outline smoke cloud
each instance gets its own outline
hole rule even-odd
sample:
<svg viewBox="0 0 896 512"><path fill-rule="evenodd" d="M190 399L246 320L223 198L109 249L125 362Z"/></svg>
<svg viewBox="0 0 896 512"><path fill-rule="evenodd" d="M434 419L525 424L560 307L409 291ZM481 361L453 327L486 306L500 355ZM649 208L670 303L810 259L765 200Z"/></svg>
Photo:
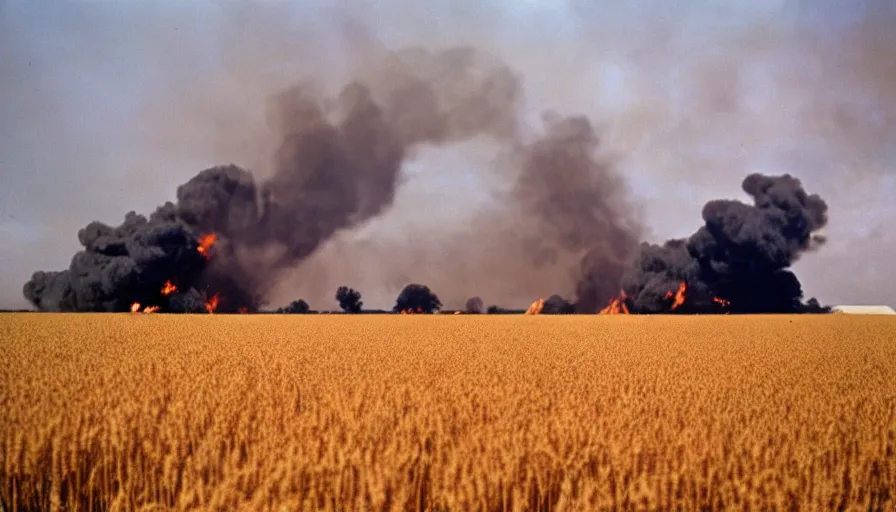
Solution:
<svg viewBox="0 0 896 512"><path fill-rule="evenodd" d="M632 304L631 311L637 313L670 312L675 290L685 282L687 300L678 312L786 313L823 311L816 301L802 303L803 293L800 282L788 268L804 253L820 247L825 239L814 233L827 224L827 204L819 196L807 194L798 180L789 175L775 176L751 174L742 183L743 190L753 198L753 205L731 200L713 200L703 207L704 224L688 239L671 240L662 245L642 244L634 265L625 272L622 286Z"/></svg>
<svg viewBox="0 0 896 512"><path fill-rule="evenodd" d="M158 8L64 6L57 38L37 46L22 35L29 23L13 21L11 7L0 11L3 118L0 156L6 173L3 206L3 267L18 297L26 265L52 269L67 265L52 254L71 254L70 235L93 218L114 219L132 207L149 213L161 198L178 199L146 223L183 231L194 240L207 229L220 233L212 261L197 260L195 284L181 275L201 295L217 285L233 304L284 303L301 296L315 304L331 302L334 288L345 283L363 291L368 305L387 306L408 281L428 283L449 307L461 307L467 297L479 293L487 302L519 307L555 293L589 311L619 291L634 259L644 259L637 242L682 236L706 199L727 196L748 171L798 174L832 205L824 252L794 261L808 288L839 301L888 300L879 283L893 267L879 257L893 237L881 226L893 214L886 195L894 134L891 9L886 2L864 2L852 10L826 2L811 13L786 7L686 4L673 8L643 0L621 8L572 1L570 11L544 9L527 15L492 4L466 9L404 6L393 9L305 9L299 24L287 7L205 9L201 15ZM73 304L70 270L32 282L48 303ZM110 281L82 294L106 308L115 300ZM172 193L197 170L228 161L240 166L227 172L216 170ZM303 157L332 160L332 167L350 169L360 160L371 160L360 173L302 162ZM78 283L90 282L86 268L112 268L122 263L80 263ZM74 111L65 94L89 108L103 128ZM868 263L854 272L835 272L857 262L853 252L864 246ZM360 134L376 125L387 128L371 141L343 130L348 123ZM89 261L123 257L83 246ZM426 47L433 42L462 44L449 52ZM320 149L314 138L350 150ZM141 72L118 81L139 59ZM570 208L590 195L592 208ZM103 189L103 199L92 199L87 189ZM155 293L155 277L145 284L146 294ZM464 73L454 73L465 59L472 62ZM560 113L535 119L547 107ZM53 206L37 212L41 200Z"/></svg>
<svg viewBox="0 0 896 512"><path fill-rule="evenodd" d="M597 155L599 140L590 122L583 116L550 120L545 136L519 150L521 171L513 193L522 215L530 216L535 226L527 248L536 263L555 264L559 253L576 255L580 261L575 291L579 312L595 312L598 305L617 292L621 275L640 239L641 229L637 219L632 215L626 187L609 162L601 161Z"/></svg>
<svg viewBox="0 0 896 512"><path fill-rule="evenodd" d="M127 311L132 303L157 304L165 281L171 279L178 281L185 288L195 285L206 260L197 250L199 241L181 224L156 217L150 220L131 211L120 226L114 228L95 221L78 232L78 239L85 249L73 256L69 270L54 272L36 272L23 289L25 297L41 311Z"/></svg>
<svg viewBox="0 0 896 512"><path fill-rule="evenodd" d="M25 296L40 309L56 311L126 311L132 302L159 303L161 286L172 277L184 293L193 293L197 285L221 295L220 311L255 310L267 299L284 270L297 266L339 231L356 226L382 213L394 200L403 162L420 144L441 145L486 134L509 151L507 165L520 168L511 197L516 211L530 219L524 248L532 266L557 265L559 253L581 259L583 277L577 290L580 303L591 308L617 286L626 256L637 245L637 225L625 218L624 186L609 164L597 161L598 139L589 121L582 116L550 119L545 133L531 143L522 143L516 127L520 80L507 66L472 49L461 47L438 52L410 49L388 55L375 83L382 99L374 98L374 89L353 80L334 98L322 97L312 84L297 85L276 96L270 105L269 121L282 140L274 156L274 172L258 185L253 174L232 164L204 170L177 189L177 203L163 205L149 221L132 213L118 229L94 222L78 237L85 249L77 254L68 273L36 273L25 287ZM198 267L197 240L205 232L219 237L212 263ZM181 298L178 293L166 301L169 308ZM147 250L155 257L150 260L142 255ZM115 237L113 245L102 237Z"/></svg>
<svg viewBox="0 0 896 512"><path fill-rule="evenodd" d="M490 67L472 48L460 48L434 53L419 49L393 55L384 65L390 80L377 83L384 89L384 100L376 101L370 88L353 80L334 98L320 96L312 84L295 86L274 97L269 115L273 129L282 140L274 156L274 172L258 186L252 173L232 164L204 170L177 189L177 203L164 205L148 220L131 212L117 229L95 221L78 234L84 249L76 255L68 272L55 273L37 272L23 289L27 299L40 309L52 311L127 311L133 301L159 302L162 285L171 278L184 293L191 293L198 282L222 296L220 311L257 310L282 272L304 260L338 231L363 223L381 212L393 202L402 164L413 147L425 143L437 145L481 135L505 141L514 134L517 80L505 66ZM212 232L222 240L215 247L215 257L207 267L199 265L198 236Z"/></svg>

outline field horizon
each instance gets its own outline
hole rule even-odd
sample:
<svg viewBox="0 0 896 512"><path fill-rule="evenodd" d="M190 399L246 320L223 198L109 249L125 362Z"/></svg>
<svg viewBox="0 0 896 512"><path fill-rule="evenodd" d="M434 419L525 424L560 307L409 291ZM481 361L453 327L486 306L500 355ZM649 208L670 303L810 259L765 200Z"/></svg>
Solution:
<svg viewBox="0 0 896 512"><path fill-rule="evenodd" d="M3 410L0 420L0 499L3 510L560 510L739 508L893 510L896 489L896 317L836 315L312 315L241 315L9 313L0 316L0 350L7 361L0 368Z"/></svg>

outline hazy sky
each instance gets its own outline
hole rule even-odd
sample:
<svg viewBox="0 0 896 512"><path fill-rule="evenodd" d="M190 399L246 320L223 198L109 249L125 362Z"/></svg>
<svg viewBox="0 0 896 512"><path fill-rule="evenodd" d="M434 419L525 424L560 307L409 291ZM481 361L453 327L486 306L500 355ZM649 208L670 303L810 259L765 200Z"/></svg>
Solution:
<svg viewBox="0 0 896 512"><path fill-rule="evenodd" d="M601 130L607 151L615 155L651 230L650 242L689 235L699 226L702 203L715 198L742 198L740 182L748 172L793 173L830 204L829 243L794 267L808 294L826 303L896 303L896 235L896 173L896 9L884 1L634 1L622 7L598 0L426 2L284 2L220 3L197 1L110 1L0 3L0 308L26 307L21 290L33 270L65 269L78 246L76 231L94 219L117 225L129 209L147 214L174 195L176 187L205 167L230 161L264 174L269 141L263 139L264 98L297 79L313 76L328 87L342 83L363 60L363 41L351 27L364 25L384 46L474 44L501 56L524 77L525 118L536 121L545 109L588 115ZM488 182L486 152L474 147L422 152L406 170L407 178L392 209L357 233L348 234L322 250L322 255L350 249L360 236L409 241L445 229L461 229L498 184ZM399 285L378 280L374 260L360 258L357 282L369 306L390 306ZM283 283L283 297L321 295L298 274ZM420 254L407 265L438 273L438 254Z"/></svg>

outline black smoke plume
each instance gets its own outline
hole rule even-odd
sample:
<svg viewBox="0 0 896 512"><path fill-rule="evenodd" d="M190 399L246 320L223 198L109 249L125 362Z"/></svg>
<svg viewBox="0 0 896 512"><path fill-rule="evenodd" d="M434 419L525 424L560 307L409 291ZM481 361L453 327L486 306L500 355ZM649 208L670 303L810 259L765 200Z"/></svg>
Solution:
<svg viewBox="0 0 896 512"><path fill-rule="evenodd" d="M685 281L688 299L680 312L786 312L812 309L816 303L803 304L800 283L788 268L802 253L823 243L812 234L826 224L826 203L816 196L808 196L795 178L752 175L744 181L744 190L755 198L753 207L736 201L711 201L703 211L705 226L687 240L673 240L662 246L638 244L643 232L621 176L601 154L600 141L590 121L582 116L546 115L543 134L525 142L516 122L522 87L519 77L501 62L469 47L434 52L416 49L390 53L365 80L351 81L334 97L321 94L312 83L299 84L272 98L267 119L279 142L264 179L234 164L205 169L177 189L176 202L167 202L148 218L130 212L119 227L93 222L77 234L83 248L73 257L69 269L58 272L36 272L24 287L24 296L41 311L128 311L133 302L160 307L164 311L201 312L208 297L219 296L217 312L256 311L267 302L282 273L307 259L338 232L360 225L386 211L394 201L403 166L422 145L445 145L486 136L506 151L514 185L506 200L514 221L511 230L499 223L473 236L472 243L491 242L497 250L486 251L495 258L505 258L510 269L527 259L527 271L555 276L568 269L576 301L553 296L548 311L594 313L623 288L634 313L669 311L668 293ZM198 251L201 236L212 233L218 236L207 257ZM162 285L170 280L179 288L174 294L162 295ZM730 302L726 309L714 298ZM509 269L507 279L519 278Z"/></svg>
<svg viewBox="0 0 896 512"><path fill-rule="evenodd" d="M259 184L251 173L232 164L204 170L177 189L177 203L167 203L148 219L130 212L121 226L113 227L95 221L78 234L84 249L75 255L68 271L35 273L22 292L41 311L127 311L132 302L157 305L169 310L194 310L198 299L212 293L220 296L219 311L257 310L283 269L294 267L340 230L355 226L383 212L393 202L403 162L419 144L443 144L484 135L500 140L511 138L515 130L518 78L504 65L487 59L468 47L432 53L420 49L396 54L384 65L377 99L369 87L358 82L348 83L336 98L321 97L310 84L300 84L273 98L268 120L282 139L273 159L273 175ZM218 236L210 262L197 252L199 236L211 232ZM176 283L180 292L163 298L160 289L167 279Z"/></svg>
<svg viewBox="0 0 896 512"><path fill-rule="evenodd" d="M251 172L231 164L204 170L177 189L177 203L167 203L148 219L131 214L120 228L93 222L81 237L83 247L66 272L36 273L23 289L26 297L41 311L126 311L132 302L157 305L168 311L197 311L211 293L220 297L218 311L256 310L265 302L282 271L296 266L342 229L352 228L382 213L393 203L403 163L423 144L443 145L486 135L513 155L516 185L510 201L531 223L523 237L523 258L542 268L572 265L572 272L583 274L577 295L583 304L596 304L602 294L616 287L623 268L619 262L636 248L638 227L627 219L621 179L597 159L598 139L585 117L549 118L545 134L531 142L521 143L516 120L521 88L519 77L502 62L468 47L435 52L413 49L389 54L365 83L351 82L335 97L322 97L311 83L299 84L273 98L268 121L281 140L272 160L270 177L259 182ZM212 232L218 237L209 262L196 253L199 236ZM169 278L178 286L178 293L162 297L160 289Z"/></svg>
<svg viewBox="0 0 896 512"><path fill-rule="evenodd" d="M808 195L799 180L789 175L775 176L751 174L742 181L742 189L754 199L752 205L732 200L713 200L704 205L702 216L705 224L687 239L671 240L662 245L642 244L634 263L624 274L622 285L633 313L669 312L672 300L669 295L683 283L687 286L685 303L676 311L684 313L790 313L827 311L813 299L804 304L801 283L789 268L804 253L815 249L824 243L824 238L814 233L827 224L827 204L817 195Z"/></svg>
<svg viewBox="0 0 896 512"><path fill-rule="evenodd" d="M78 238L84 249L73 256L69 270L54 272L36 272L24 287L24 295L41 311L128 311L132 302L144 304L158 304L162 298L161 289L166 280L176 281L186 290L199 284L198 279L207 263L205 257L197 251L199 244L196 236L185 224L155 216L150 219L130 211L120 226L114 228L98 222L93 222L78 232Z"/></svg>

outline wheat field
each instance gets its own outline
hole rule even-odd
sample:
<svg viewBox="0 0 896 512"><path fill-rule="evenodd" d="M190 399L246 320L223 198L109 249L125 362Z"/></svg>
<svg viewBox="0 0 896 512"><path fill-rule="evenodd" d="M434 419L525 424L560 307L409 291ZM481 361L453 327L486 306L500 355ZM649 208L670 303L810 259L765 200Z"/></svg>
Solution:
<svg viewBox="0 0 896 512"><path fill-rule="evenodd" d="M895 510L896 487L896 321L887 317L815 316L714 317L614 316L227 316L0 314L0 485L3 511L170 510L245 510L249 511L378 510Z"/></svg>

